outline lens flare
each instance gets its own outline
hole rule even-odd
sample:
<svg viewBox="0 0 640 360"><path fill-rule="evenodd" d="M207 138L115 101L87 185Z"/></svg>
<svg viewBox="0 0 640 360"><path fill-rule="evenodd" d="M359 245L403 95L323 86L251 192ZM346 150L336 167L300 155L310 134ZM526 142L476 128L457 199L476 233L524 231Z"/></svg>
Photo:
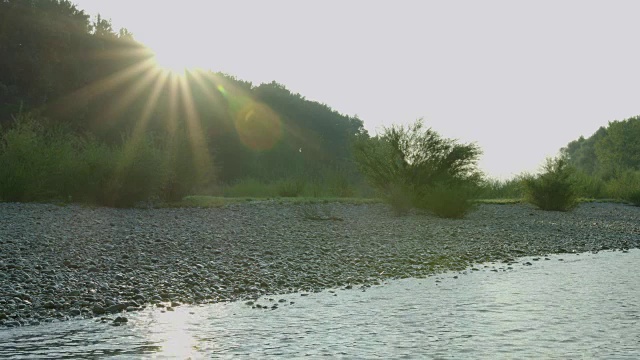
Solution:
<svg viewBox="0 0 640 360"><path fill-rule="evenodd" d="M282 124L278 115L272 110L267 105L255 102L249 102L236 113L234 121L235 127L240 139L244 145L254 150L267 150L272 148L280 139L282 135Z"/></svg>

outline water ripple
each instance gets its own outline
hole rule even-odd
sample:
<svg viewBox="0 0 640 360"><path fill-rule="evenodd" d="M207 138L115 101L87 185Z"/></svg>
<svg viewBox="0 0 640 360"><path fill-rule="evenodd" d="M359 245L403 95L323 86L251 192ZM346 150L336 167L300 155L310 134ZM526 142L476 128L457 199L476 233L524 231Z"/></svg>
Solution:
<svg viewBox="0 0 640 360"><path fill-rule="evenodd" d="M298 294L286 294L287 302L275 310L258 310L239 302L201 306L182 306L171 312L163 313L156 309L128 315L130 321L124 326L114 327L88 319L0 331L0 359L42 359L89 358L227 358L252 356L262 358L334 357L359 358L594 358L640 358L640 288L636 269L640 259L640 250L633 250L628 253L612 252L574 256L564 254L565 261L557 261L560 256L525 267L515 266L513 271L492 272L489 268L464 274L445 274L425 279L398 280L362 291L357 289L313 294L302 297ZM259 303L270 304L269 300L260 298Z"/></svg>

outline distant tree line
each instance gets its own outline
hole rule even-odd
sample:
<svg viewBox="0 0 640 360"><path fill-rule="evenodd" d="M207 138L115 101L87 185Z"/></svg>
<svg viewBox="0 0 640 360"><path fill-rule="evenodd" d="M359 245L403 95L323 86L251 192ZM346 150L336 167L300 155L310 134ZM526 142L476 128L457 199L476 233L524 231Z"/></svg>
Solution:
<svg viewBox="0 0 640 360"><path fill-rule="evenodd" d="M636 116L624 120L609 122L608 126L599 128L593 135L587 138L582 137L569 143L565 148L561 149L561 153L576 170L574 177L578 193L582 196L594 198L617 198L626 200L640 205L640 117Z"/></svg>
<svg viewBox="0 0 640 360"><path fill-rule="evenodd" d="M628 171L640 171L640 117L636 116L625 120L609 122L608 127L601 127L591 136L587 138L582 137L569 143L562 151L570 160L571 164L584 173L606 179L610 179Z"/></svg>

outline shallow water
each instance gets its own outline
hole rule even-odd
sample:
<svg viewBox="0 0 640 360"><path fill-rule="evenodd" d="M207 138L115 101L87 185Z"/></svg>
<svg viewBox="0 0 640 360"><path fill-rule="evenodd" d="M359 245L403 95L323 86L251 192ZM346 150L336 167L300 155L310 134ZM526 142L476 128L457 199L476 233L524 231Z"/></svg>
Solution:
<svg viewBox="0 0 640 360"><path fill-rule="evenodd" d="M273 300L259 299L257 303L268 306L268 310L253 309L243 302L198 306L182 306L166 313L157 308L126 316L130 319L126 325L117 327L91 320L80 320L0 331L0 358L17 359L91 357L140 358L218 358L231 357L284 358L288 357L403 358L597 358L640 359L640 249L627 252L602 252L598 254L567 254L548 256L549 260L521 259L508 270L505 264L485 264L463 274L447 273L423 279L398 280L366 289L335 290L305 295L295 294L271 296ZM280 306L271 311L273 304Z"/></svg>

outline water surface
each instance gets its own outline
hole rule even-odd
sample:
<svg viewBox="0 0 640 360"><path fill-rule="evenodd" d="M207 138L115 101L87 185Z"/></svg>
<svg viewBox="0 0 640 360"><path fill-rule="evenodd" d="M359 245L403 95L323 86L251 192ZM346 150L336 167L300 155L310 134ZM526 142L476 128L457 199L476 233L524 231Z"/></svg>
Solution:
<svg viewBox="0 0 640 360"><path fill-rule="evenodd" d="M257 300L268 309L254 309L243 302L198 306L182 306L166 313L157 308L127 315L130 323L117 327L89 320L80 320L0 331L0 358L16 359L90 357L141 358L222 358L229 357L284 358L288 357L407 358L457 359L462 358L580 358L640 359L640 249L627 252L602 252L598 254L561 254L538 259L526 258L508 268L505 264L485 264L463 273L448 273L427 278L390 281L383 285L364 289L333 290L320 293L279 295Z"/></svg>

